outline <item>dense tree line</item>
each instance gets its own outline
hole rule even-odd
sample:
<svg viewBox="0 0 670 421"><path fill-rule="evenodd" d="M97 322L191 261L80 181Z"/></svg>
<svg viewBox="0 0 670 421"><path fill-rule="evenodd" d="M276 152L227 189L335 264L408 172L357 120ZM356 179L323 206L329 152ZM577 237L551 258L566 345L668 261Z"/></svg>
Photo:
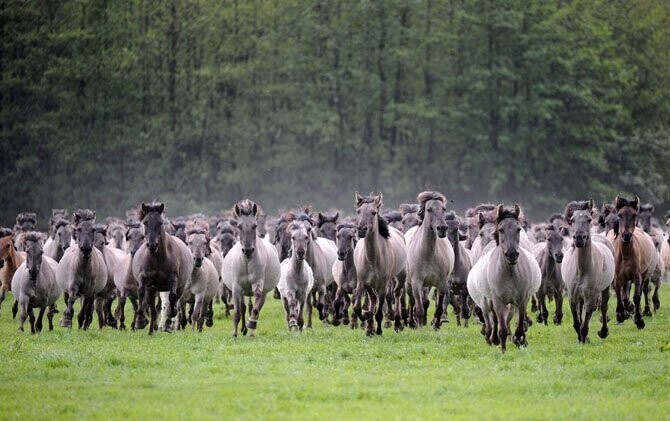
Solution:
<svg viewBox="0 0 670 421"><path fill-rule="evenodd" d="M670 205L670 26L670 7L665 0L603 1L447 0L372 0L339 2L310 0L228 1L181 0L87 1L68 2L7 0L0 3L0 136L0 222L10 224L18 211L37 210L44 221L52 207L88 206L104 214L123 215L124 210L152 197L167 202L171 216L200 210L215 212L247 196L272 209L308 202L318 207L353 208L353 191L383 190L388 205L413 199L417 191L430 187L445 192L459 211L477 201L521 201L531 215L541 217L573 198L610 200L618 193L639 193L641 200Z"/></svg>

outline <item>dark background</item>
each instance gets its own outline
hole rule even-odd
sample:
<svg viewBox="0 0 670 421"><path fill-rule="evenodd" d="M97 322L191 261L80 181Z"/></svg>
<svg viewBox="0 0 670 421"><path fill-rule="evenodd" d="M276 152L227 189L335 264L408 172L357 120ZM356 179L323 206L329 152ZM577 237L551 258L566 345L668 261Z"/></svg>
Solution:
<svg viewBox="0 0 670 421"><path fill-rule="evenodd" d="M210 213L228 208L236 201L250 196L269 212L299 204L353 211L354 191L383 190L388 206L413 200L422 189L436 189L448 195L458 212L478 202L520 201L532 219L541 220L573 199L613 200L615 194L638 194L643 202L656 203L658 215L670 206L670 10L667 1L490 1L285 1L7 1L0 2L0 224L11 226L18 211L36 210L43 227L52 207L91 207L101 216L124 215L126 209L155 198L165 202L170 216L200 211Z"/></svg>

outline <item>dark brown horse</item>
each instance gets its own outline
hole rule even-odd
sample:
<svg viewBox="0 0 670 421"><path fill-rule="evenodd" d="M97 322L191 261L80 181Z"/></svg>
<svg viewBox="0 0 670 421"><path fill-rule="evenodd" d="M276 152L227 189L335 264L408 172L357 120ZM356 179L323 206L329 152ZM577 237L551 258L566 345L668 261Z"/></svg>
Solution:
<svg viewBox="0 0 670 421"><path fill-rule="evenodd" d="M632 284L634 288L634 321L639 330L646 326L641 314L640 303L643 281L652 274L656 266L658 257L651 237L641 229L636 227L636 220L639 209L639 198L629 200L616 196L615 205L619 221L618 229L610 232L608 238L614 246L615 270L614 288L617 295L617 322L621 323L629 317L626 307L628 299L628 285Z"/></svg>

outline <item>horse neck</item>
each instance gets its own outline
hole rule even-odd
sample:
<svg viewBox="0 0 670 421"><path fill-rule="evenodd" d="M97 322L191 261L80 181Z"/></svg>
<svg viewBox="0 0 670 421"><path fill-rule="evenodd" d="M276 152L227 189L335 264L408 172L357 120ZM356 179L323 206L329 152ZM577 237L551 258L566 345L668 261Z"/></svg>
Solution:
<svg viewBox="0 0 670 421"><path fill-rule="evenodd" d="M544 255L544 264L542 269L547 273L551 274L549 273L557 272L556 267L557 269L558 265L550 253L548 243L545 248Z"/></svg>
<svg viewBox="0 0 670 421"><path fill-rule="evenodd" d="M433 256L435 253L437 240L437 236L430 224L430 222L424 219L419 227L416 235L420 235L420 251L421 255L426 256Z"/></svg>
<svg viewBox="0 0 670 421"><path fill-rule="evenodd" d="M460 242L458 241L458 237L456 237L456 240L452 246L454 254L454 268L458 267L460 263L461 258L460 247Z"/></svg>
<svg viewBox="0 0 670 421"><path fill-rule="evenodd" d="M355 247L352 247L347 253L347 254L344 261L343 268L344 272L346 273L350 271L351 270L355 270L355 268L354 251Z"/></svg>
<svg viewBox="0 0 670 421"><path fill-rule="evenodd" d="M578 268L583 270L589 268L591 264L592 260L593 250L593 244L591 239L589 238L586 242L584 246L580 248L577 248L578 264Z"/></svg>
<svg viewBox="0 0 670 421"><path fill-rule="evenodd" d="M8 259L6 259L5 264L10 272L10 273L14 273L17 269L23 262L23 258L21 254L15 251L13 246L10 246L8 255Z"/></svg>
<svg viewBox="0 0 670 421"><path fill-rule="evenodd" d="M378 261L380 253L379 247L381 239L381 235L379 232L379 224L378 219L379 218L375 217L370 231L365 237L365 253L369 261Z"/></svg>
<svg viewBox="0 0 670 421"><path fill-rule="evenodd" d="M166 257L168 254L168 244L169 240L168 235L164 229L165 228L161 227L159 236L158 255L160 257Z"/></svg>
<svg viewBox="0 0 670 421"><path fill-rule="evenodd" d="M297 253L293 252L292 251L291 256L292 265L296 273L300 273L302 270L305 259L301 259L303 260L297 258Z"/></svg>

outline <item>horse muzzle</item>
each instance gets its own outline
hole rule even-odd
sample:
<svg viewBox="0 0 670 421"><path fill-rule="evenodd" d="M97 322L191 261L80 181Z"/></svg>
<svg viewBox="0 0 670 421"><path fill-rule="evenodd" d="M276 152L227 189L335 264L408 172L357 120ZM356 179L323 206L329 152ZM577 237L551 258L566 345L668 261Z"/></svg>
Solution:
<svg viewBox="0 0 670 421"><path fill-rule="evenodd" d="M365 237L367 233L367 228L358 228L358 236L360 239L365 238Z"/></svg>
<svg viewBox="0 0 670 421"><path fill-rule="evenodd" d="M296 255L299 261L300 260L304 260L305 256L305 250L297 250Z"/></svg>
<svg viewBox="0 0 670 421"><path fill-rule="evenodd" d="M346 253L344 252L338 251L337 254L338 260L343 261L344 261L346 257Z"/></svg>
<svg viewBox="0 0 670 421"><path fill-rule="evenodd" d="M39 274L39 271L35 269L33 270L29 270L29 276L30 280L34 282L36 281Z"/></svg>
<svg viewBox="0 0 670 421"><path fill-rule="evenodd" d="M156 254L158 250L158 245L157 243L155 244L147 244L147 247L151 254Z"/></svg>
<svg viewBox="0 0 670 421"><path fill-rule="evenodd" d="M436 228L439 239L440 238L445 238L447 235L447 228L446 226L442 227L443 226L439 226Z"/></svg>
<svg viewBox="0 0 670 421"><path fill-rule="evenodd" d="M510 251L506 253L505 254L506 259L508 264L512 266L516 265L518 261L519 254L518 251L514 250L515 251Z"/></svg>
<svg viewBox="0 0 670 421"><path fill-rule="evenodd" d="M92 251L92 247L80 247L80 250L84 258L88 259L89 258L90 258Z"/></svg>
<svg viewBox="0 0 670 421"><path fill-rule="evenodd" d="M562 261L564 256L561 252L560 254L556 254L554 255L554 259L556 262L557 263L562 263Z"/></svg>
<svg viewBox="0 0 670 421"><path fill-rule="evenodd" d="M632 239L633 236L632 233L628 233L626 232L622 234L622 241L625 243L630 243Z"/></svg>
<svg viewBox="0 0 670 421"><path fill-rule="evenodd" d="M194 262L195 266L196 267L200 268L201 267L203 262L203 258L194 258Z"/></svg>
<svg viewBox="0 0 670 421"><path fill-rule="evenodd" d="M2 259L0 259L0 268L1 270L4 266L4 260Z"/></svg>
<svg viewBox="0 0 670 421"><path fill-rule="evenodd" d="M255 251L255 248L251 247L252 248L243 248L242 251L244 255L247 259L250 259L253 255Z"/></svg>

